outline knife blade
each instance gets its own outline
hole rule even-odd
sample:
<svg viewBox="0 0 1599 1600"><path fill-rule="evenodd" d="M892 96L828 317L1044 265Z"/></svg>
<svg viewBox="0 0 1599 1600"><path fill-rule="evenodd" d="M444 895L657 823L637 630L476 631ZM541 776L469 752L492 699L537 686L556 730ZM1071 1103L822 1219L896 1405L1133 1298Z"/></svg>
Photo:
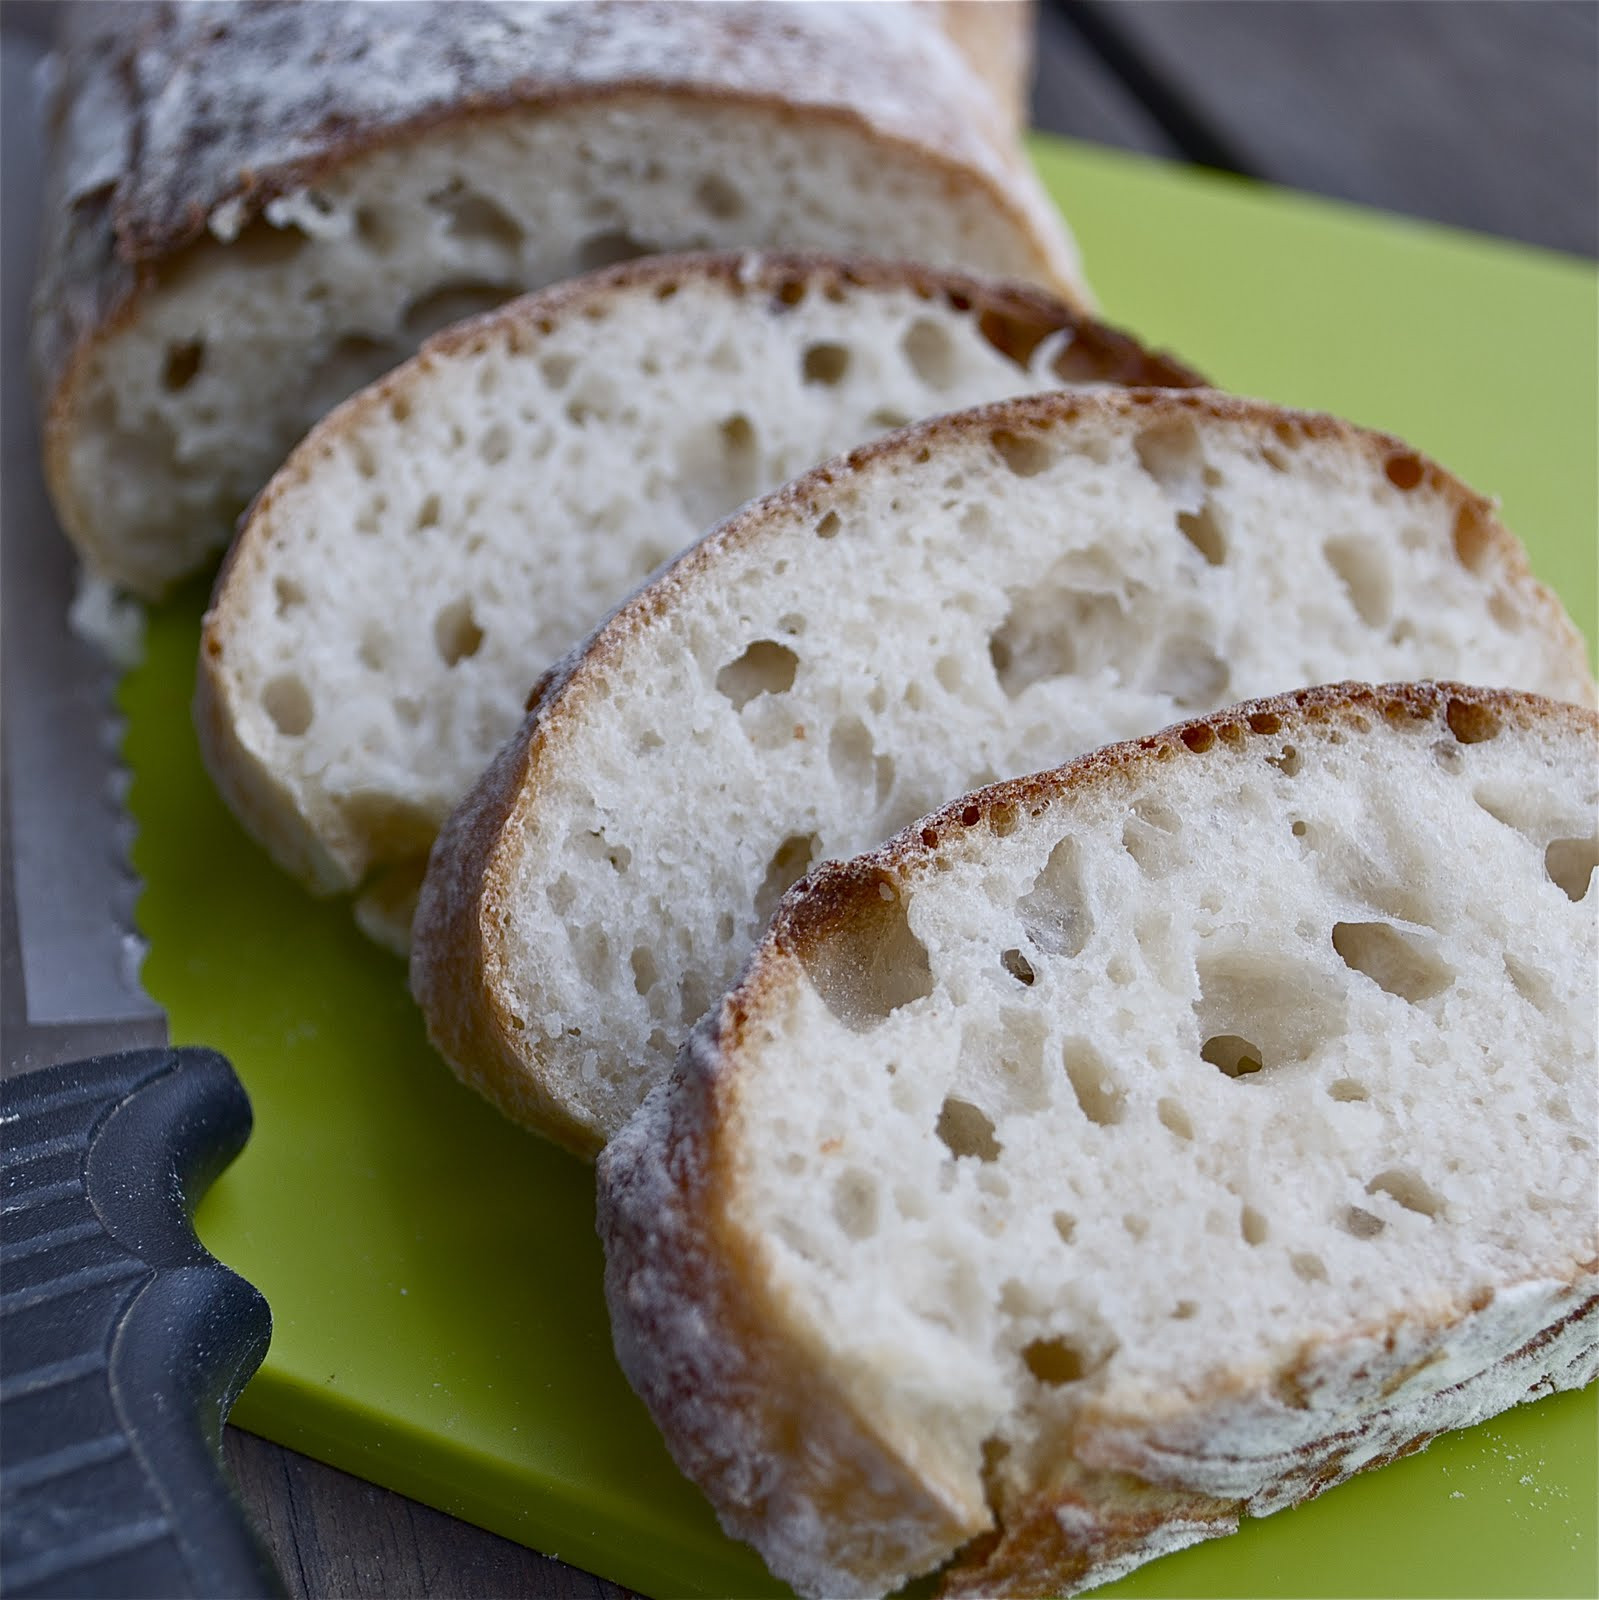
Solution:
<svg viewBox="0 0 1599 1600"><path fill-rule="evenodd" d="M0 740L0 1012L4 1076L0 1091L0 1580L7 1595L258 1596L284 1592L222 1469L221 1428L234 1399L267 1351L271 1318L261 1294L206 1253L189 1222L193 1202L242 1147L251 1127L250 1103L231 1067L213 1051L169 1047L165 1014L138 981L143 948L132 923L137 884L129 866L112 663L68 626L76 563L48 508L26 380L30 276L37 237L43 126L34 85L43 43L9 24L0 36L4 260L0 260L0 609Z"/></svg>

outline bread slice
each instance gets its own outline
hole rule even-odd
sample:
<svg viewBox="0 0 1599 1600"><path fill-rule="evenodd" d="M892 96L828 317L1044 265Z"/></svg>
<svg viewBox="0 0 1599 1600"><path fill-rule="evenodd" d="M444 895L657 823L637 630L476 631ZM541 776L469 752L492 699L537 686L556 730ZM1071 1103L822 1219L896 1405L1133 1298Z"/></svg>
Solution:
<svg viewBox="0 0 1599 1600"><path fill-rule="evenodd" d="M151 595L202 564L293 444L332 405L412 352L426 334L462 315L617 259L668 250L750 247L874 252L1032 279L1086 304L1075 249L986 87L938 25L941 5L686 5L663 1L313 6L270 0L258 5L124 4L68 8L35 352L45 387L47 475L60 518L93 573Z"/></svg>
<svg viewBox="0 0 1599 1600"><path fill-rule="evenodd" d="M925 423L820 469L733 517L633 598L540 688L532 714L439 837L417 914L411 979L434 1041L459 1072L510 1115L578 1149L595 1150L638 1105L709 1001L729 984L785 888L820 860L864 850L952 794L1250 695L1356 672L1367 679L1468 675L1579 701L1593 696L1580 638L1484 500L1395 440L1328 419L1204 392L1104 391L1023 398Z"/></svg>
<svg viewBox="0 0 1599 1600"><path fill-rule="evenodd" d="M1143 1560L1278 1509L1528 1398L1589 1382L1599 1364L1599 1122L1595 1062L1599 719L1583 708L1453 685L1340 685L1245 704L953 802L869 855L822 867L790 892L733 990L692 1033L675 1074L606 1150L598 1168L607 1293L621 1364L731 1533L754 1542L775 1572L810 1596L881 1594L953 1557L940 1592L965 1596L1062 1594L1110 1580Z"/></svg>
<svg viewBox="0 0 1599 1600"><path fill-rule="evenodd" d="M240 815L284 865L324 892L365 888L365 924L403 950L421 867L437 827L519 723L531 683L650 572L750 496L910 418L1062 383L1187 384L1197 376L1031 288L904 264L783 255L646 258L556 286L431 340L422 354L324 420L277 473L242 525L206 619L199 674L199 725L211 772Z"/></svg>

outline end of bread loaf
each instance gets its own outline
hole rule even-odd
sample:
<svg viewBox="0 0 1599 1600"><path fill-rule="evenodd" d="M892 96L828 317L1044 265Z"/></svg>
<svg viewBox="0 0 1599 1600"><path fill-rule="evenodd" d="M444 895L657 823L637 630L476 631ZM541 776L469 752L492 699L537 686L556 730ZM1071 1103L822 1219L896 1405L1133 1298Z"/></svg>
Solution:
<svg viewBox="0 0 1599 1600"><path fill-rule="evenodd" d="M938 419L859 450L746 507L635 596L591 637L517 737L516 791L495 794L497 841L465 865L441 842L419 908L412 979L440 1051L505 1106L555 1096L600 1144L634 1111L707 1004L731 982L787 885L822 861L863 850L954 793L1253 694L1360 670L1368 679L1475 674L1570 699L1592 699L1582 640L1484 500L1397 440L1324 418L1206 392L1100 392L1029 397ZM460 941L482 938L496 949L494 990L455 994L429 973ZM493 1065L475 1058L483 1027L495 1030Z"/></svg>
<svg viewBox="0 0 1599 1600"><path fill-rule="evenodd" d="M600 1220L617 1353L683 1466L735 1532L805 1594L877 1594L943 1564L942 1593L978 1596L1076 1592L1155 1555L1292 1504L1520 1401L1591 1381L1599 1359L1599 1083L1594 1056L1599 719L1589 710L1508 692L1434 684L1328 687L1247 703L955 801L868 855L818 868L790 891L735 987L693 1032L674 1073L600 1158ZM855 1515L857 1481L881 1496Z"/></svg>
<svg viewBox="0 0 1599 1600"><path fill-rule="evenodd" d="M306 7L152 7L143 27L68 60L52 234L42 270L36 353L46 393L45 468L60 520L94 573L150 597L203 564L291 446L333 405L410 354L430 332L464 315L620 259L668 251L757 247L873 252L1033 279L1087 306L1074 245L971 70L917 6L584 4Z"/></svg>

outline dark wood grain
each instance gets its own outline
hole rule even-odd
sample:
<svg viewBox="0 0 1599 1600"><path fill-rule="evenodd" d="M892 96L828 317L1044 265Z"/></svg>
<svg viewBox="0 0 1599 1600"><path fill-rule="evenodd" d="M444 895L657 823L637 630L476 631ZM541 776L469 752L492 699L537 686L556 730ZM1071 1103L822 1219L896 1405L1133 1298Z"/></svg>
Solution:
<svg viewBox="0 0 1599 1600"><path fill-rule="evenodd" d="M629 1591L283 1447L230 1428L226 1430L226 1457L240 1490L294 1600L442 1600L446 1597L528 1596L554 1600L633 1600Z"/></svg>
<svg viewBox="0 0 1599 1600"><path fill-rule="evenodd" d="M1065 15L1109 31L1178 114L1230 156L1217 161L1278 183L1567 251L1599 255L1599 7L1587 0L1315 0L1260 5L1227 0L1051 0Z"/></svg>

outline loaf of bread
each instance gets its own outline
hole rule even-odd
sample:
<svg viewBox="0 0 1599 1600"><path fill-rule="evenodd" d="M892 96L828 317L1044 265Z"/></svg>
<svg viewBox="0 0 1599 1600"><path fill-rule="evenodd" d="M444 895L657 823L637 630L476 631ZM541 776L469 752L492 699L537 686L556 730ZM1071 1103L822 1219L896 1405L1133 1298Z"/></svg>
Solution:
<svg viewBox="0 0 1599 1600"><path fill-rule="evenodd" d="M946 1562L939 1593L977 1597L1067 1594L1302 1499L1524 1400L1591 1381L1599 1364L1599 1175L1595 1062L1599 719L1579 707L1455 685L1342 686L1249 703L954 802L865 857L824 866L791 891L732 991L693 1032L676 1070L600 1158L600 1221L616 1350L681 1465L778 1575L811 1596L879 1595Z"/></svg>
<svg viewBox="0 0 1599 1600"><path fill-rule="evenodd" d="M1076 251L982 81L937 25L941 4L676 4L666 0L453 0L442 4L140 3L67 7L35 352L44 387L46 473L61 521L94 574L151 595L201 564L291 446L329 407L412 352L424 335L471 311L620 258L667 250L747 247L866 251L1019 276L1082 299Z"/></svg>
<svg viewBox="0 0 1599 1600"><path fill-rule="evenodd" d="M642 259L551 288L431 340L423 353L320 423L277 473L244 522L214 595L201 646L197 719L211 772L237 812L284 865L324 892L364 888L361 915L368 929L403 950L422 866L437 827L517 726L533 681L650 572L750 496L911 418L1063 383L1178 384L1197 381L1189 370L1085 319L1042 291L924 267L766 255Z"/></svg>
<svg viewBox="0 0 1599 1600"><path fill-rule="evenodd" d="M1019 399L922 423L819 469L732 517L627 603L540 686L529 718L439 835L413 928L412 985L441 1053L509 1115L580 1150L596 1150L636 1108L707 1004L729 984L787 886L823 859L864 850L951 795L1255 694L1339 678L1469 677L1585 702L1592 697L1582 640L1483 499L1396 440L1320 417L1210 393L1107 390Z"/></svg>

